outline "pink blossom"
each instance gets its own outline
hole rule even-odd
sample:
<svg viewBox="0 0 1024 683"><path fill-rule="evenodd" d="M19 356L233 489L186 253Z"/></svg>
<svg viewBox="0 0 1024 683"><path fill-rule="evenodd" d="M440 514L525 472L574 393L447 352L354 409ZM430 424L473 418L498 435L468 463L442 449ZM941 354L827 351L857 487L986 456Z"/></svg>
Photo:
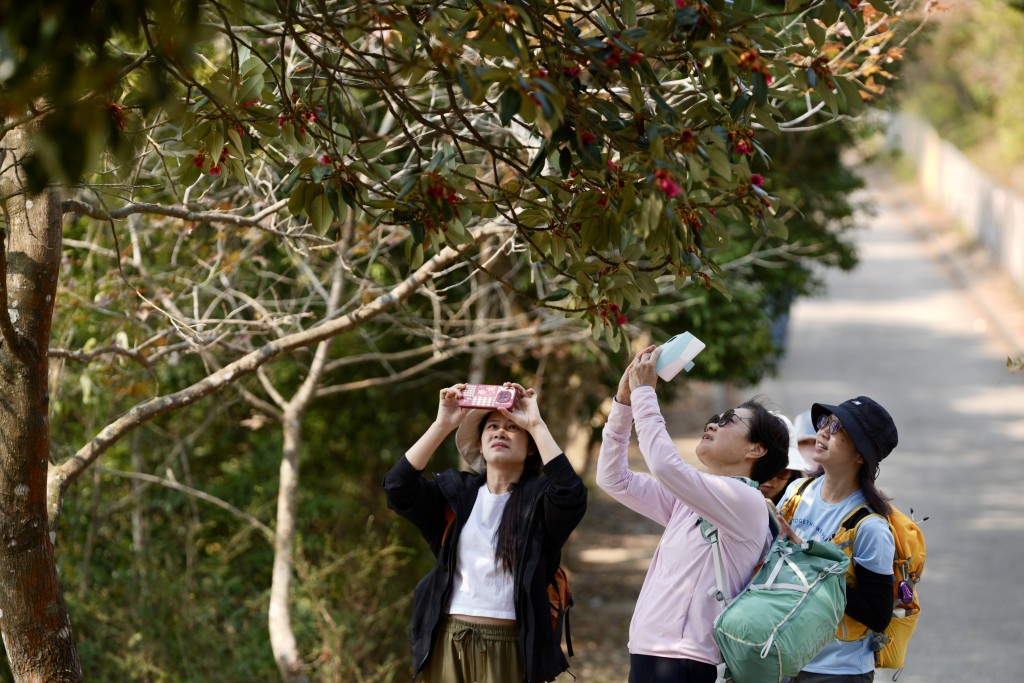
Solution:
<svg viewBox="0 0 1024 683"><path fill-rule="evenodd" d="M764 176L758 173L751 174L751 182L754 186L761 187L764 185Z"/></svg>

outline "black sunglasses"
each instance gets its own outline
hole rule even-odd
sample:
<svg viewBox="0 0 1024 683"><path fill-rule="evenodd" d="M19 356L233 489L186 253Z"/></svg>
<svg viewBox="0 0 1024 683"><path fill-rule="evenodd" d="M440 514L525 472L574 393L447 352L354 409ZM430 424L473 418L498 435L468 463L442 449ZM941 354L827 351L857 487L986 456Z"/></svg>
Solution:
<svg viewBox="0 0 1024 683"><path fill-rule="evenodd" d="M820 430L827 426L830 434L833 435L844 428L839 418L823 415L818 421L815 429Z"/></svg>
<svg viewBox="0 0 1024 683"><path fill-rule="evenodd" d="M705 427L713 423L718 425L720 427L724 427L733 422L734 418L744 422L749 418L744 418L736 413L734 409L729 409L724 412L725 413L712 415L707 421Z"/></svg>

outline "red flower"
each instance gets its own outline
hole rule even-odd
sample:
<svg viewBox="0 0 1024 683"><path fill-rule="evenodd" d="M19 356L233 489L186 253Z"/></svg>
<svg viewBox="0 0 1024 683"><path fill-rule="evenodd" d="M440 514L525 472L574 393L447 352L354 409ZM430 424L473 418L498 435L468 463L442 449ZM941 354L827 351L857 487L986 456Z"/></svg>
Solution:
<svg viewBox="0 0 1024 683"><path fill-rule="evenodd" d="M578 66L568 68L564 68L563 71L570 79L575 78L580 74L582 69Z"/></svg>
<svg viewBox="0 0 1024 683"><path fill-rule="evenodd" d="M675 5L676 3L677 8L683 8L687 6L687 0L675 0Z"/></svg>
<svg viewBox="0 0 1024 683"><path fill-rule="evenodd" d="M628 321L627 317L623 315L618 315L616 319L616 321L617 325L621 327L621 326L625 325Z"/></svg>
<svg viewBox="0 0 1024 683"><path fill-rule="evenodd" d="M734 145L734 150L741 155L748 156L752 154L754 150L752 143L749 140L743 139L738 141Z"/></svg>
<svg viewBox="0 0 1024 683"><path fill-rule="evenodd" d="M639 52L631 52L627 60L632 64L637 64L643 60L643 54Z"/></svg>
<svg viewBox="0 0 1024 683"><path fill-rule="evenodd" d="M666 194L670 198L678 197L682 192L681 188L664 169L660 169L655 173L656 183L659 189Z"/></svg>
<svg viewBox="0 0 1024 683"><path fill-rule="evenodd" d="M328 165L332 163L332 160L330 156L331 155L325 154L321 157L321 163L325 165Z"/></svg>
<svg viewBox="0 0 1024 683"><path fill-rule="evenodd" d="M108 111L110 112L115 124L119 131L125 131L127 126L127 120L122 107L115 103L111 102L108 106Z"/></svg>
<svg viewBox="0 0 1024 683"><path fill-rule="evenodd" d="M763 187L764 183L764 176L758 173L751 174L751 183L755 186L759 187Z"/></svg>
<svg viewBox="0 0 1024 683"><path fill-rule="evenodd" d="M597 138L591 131L583 131L581 134L581 140L584 145L590 145L596 142Z"/></svg>
<svg viewBox="0 0 1024 683"><path fill-rule="evenodd" d="M615 45L611 43L605 43L606 46L610 51L608 55L604 60L604 64L609 67L613 67L617 66L621 58L621 53L619 48Z"/></svg>
<svg viewBox="0 0 1024 683"><path fill-rule="evenodd" d="M219 164L210 168L209 173L211 175L219 175L221 171L221 168Z"/></svg>

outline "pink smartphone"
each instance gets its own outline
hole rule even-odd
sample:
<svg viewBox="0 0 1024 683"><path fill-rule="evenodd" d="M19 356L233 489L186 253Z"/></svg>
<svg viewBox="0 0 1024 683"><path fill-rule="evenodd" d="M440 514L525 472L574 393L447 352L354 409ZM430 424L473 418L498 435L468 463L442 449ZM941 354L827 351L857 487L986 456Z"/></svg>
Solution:
<svg viewBox="0 0 1024 683"><path fill-rule="evenodd" d="M517 389L494 385L484 385L470 384L465 387L458 402L461 407L471 408L492 409L502 408L511 409L515 403L517 396Z"/></svg>

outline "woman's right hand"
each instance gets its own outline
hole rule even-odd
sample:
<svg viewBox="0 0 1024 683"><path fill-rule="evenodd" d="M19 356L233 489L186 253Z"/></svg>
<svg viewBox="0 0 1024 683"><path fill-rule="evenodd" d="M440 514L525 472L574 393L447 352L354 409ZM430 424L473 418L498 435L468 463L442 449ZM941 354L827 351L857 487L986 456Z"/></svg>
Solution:
<svg viewBox="0 0 1024 683"><path fill-rule="evenodd" d="M468 413L468 409L459 406L458 402L462 392L468 385L463 382L440 390L439 405L435 423L449 431L456 429L462 422Z"/></svg>

